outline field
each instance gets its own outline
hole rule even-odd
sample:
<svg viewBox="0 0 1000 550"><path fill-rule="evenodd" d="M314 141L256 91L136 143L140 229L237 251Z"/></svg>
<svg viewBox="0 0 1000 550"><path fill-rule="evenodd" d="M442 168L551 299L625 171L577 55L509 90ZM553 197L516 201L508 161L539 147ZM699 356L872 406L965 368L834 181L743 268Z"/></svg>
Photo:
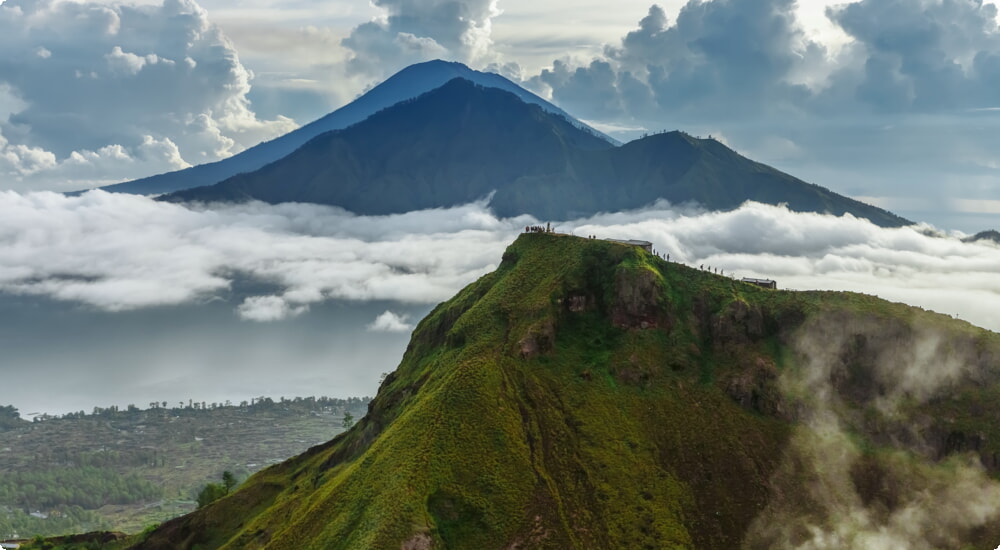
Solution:
<svg viewBox="0 0 1000 550"><path fill-rule="evenodd" d="M103 529L133 532L195 509L197 492L207 483L219 481L224 470L234 473L239 481L262 468L282 461L343 432L345 412L358 419L366 413L368 398L333 399L312 397L274 400L264 397L237 405L187 402L171 408L157 402L145 410L132 406L123 411L115 407L27 421L7 422L0 429L0 540Z"/></svg>

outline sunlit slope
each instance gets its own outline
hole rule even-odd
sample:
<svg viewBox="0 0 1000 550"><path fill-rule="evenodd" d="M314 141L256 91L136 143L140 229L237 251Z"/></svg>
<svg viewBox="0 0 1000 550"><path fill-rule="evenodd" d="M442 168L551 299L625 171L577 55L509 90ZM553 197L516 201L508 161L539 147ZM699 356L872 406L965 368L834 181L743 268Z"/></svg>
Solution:
<svg viewBox="0 0 1000 550"><path fill-rule="evenodd" d="M398 369L385 380L366 417L345 435L252 477L239 491L197 512L161 525L134 548L415 549L440 548L766 548L806 541L811 529L834 529L835 511L855 504L871 514L872 526L957 479L973 479L984 489L997 485L977 464L1000 450L1000 429L990 404L997 395L998 336L944 316L854 293L770 291L663 260L632 246L568 236L526 233L507 249L500 267L439 306L419 324ZM850 460L842 477L829 478L814 455L819 418L833 417L838 447L821 449ZM987 543L1000 534L986 495L979 520L946 527L963 543ZM905 369L914 349L931 373L926 384ZM842 508L814 487L821 483L849 500Z"/></svg>

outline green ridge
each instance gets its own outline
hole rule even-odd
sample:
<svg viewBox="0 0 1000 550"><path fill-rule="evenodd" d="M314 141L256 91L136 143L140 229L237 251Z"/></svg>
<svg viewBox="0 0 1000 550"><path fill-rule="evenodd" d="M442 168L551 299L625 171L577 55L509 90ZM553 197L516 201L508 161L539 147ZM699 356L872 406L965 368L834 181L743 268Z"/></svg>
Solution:
<svg viewBox="0 0 1000 550"><path fill-rule="evenodd" d="M1000 431L988 405L1000 395L996 359L1000 354L998 336L949 317L855 293L773 291L665 261L636 247L558 234L524 234L508 248L499 267L434 309L416 328L399 368L384 381L365 418L336 439L250 477L233 495L120 544L122 548L289 549L727 548L780 546L773 524L794 532L805 518L820 525L833 517L803 484L821 475L802 466L815 458L803 429L819 406L809 387L793 384L810 360L799 343L812 333L834 360L828 381L836 396L828 405L840 415L850 450L860 456L850 474L858 499L889 514L915 492L935 490L951 478L956 457L979 460L993 473L1000 465L988 462L1000 452ZM940 342L931 358L960 359L970 366L945 384L950 393L926 395L911 387L886 411L884 397L893 393L879 366L908 353L907 339L932 332ZM967 544L996 544L999 528L976 525L954 535ZM915 424L921 426L918 443L903 441Z"/></svg>

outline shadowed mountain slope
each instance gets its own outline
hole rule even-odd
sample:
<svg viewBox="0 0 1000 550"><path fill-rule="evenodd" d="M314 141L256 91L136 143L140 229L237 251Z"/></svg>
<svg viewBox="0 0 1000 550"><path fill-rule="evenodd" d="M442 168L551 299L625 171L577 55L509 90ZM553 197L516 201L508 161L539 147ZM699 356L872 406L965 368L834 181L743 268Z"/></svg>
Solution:
<svg viewBox="0 0 1000 550"><path fill-rule="evenodd" d="M889 547L988 547L1000 539L1000 431L993 405L1000 392L1000 337L945 316L853 293L773 291L664 261L636 247L563 235L525 234L508 248L499 267L436 308L417 326L398 369L384 381L365 418L335 440L252 476L238 491L194 513L165 523L122 546L140 549L341 549L794 548L813 540L834 544L814 548L871 548L866 542L889 541Z"/></svg>
<svg viewBox="0 0 1000 550"><path fill-rule="evenodd" d="M222 201L309 202L339 206L360 214L386 214L468 203L493 194L490 205L500 217L530 214L540 219L569 219L601 212L640 208L662 198L677 203L695 202L710 210L732 209L749 200L773 204L786 203L791 210L856 215L882 226L907 225L908 221L886 211L837 194L743 157L715 140L698 139L680 132L653 135L618 147L560 117L498 89L482 87L463 79L455 79L442 87L382 111L353 127L320 135L294 153L255 172L239 175L213 186L186 190L165 197L172 201Z"/></svg>
<svg viewBox="0 0 1000 550"><path fill-rule="evenodd" d="M543 110L565 117L578 127L588 129L586 125L574 119L557 107L497 74L475 71L460 63L435 60L408 66L347 105L288 134L257 145L226 159L181 170L102 187L105 191L139 194L159 194L214 184L237 174L254 171L293 152L311 139L321 134L353 125L381 110L439 87L455 78L463 78L483 86L505 90L516 95L523 101L540 106ZM617 141L601 135L612 144Z"/></svg>
<svg viewBox="0 0 1000 550"><path fill-rule="evenodd" d="M991 241L1000 245L1000 232L993 230L984 230L970 237L963 239L964 242Z"/></svg>

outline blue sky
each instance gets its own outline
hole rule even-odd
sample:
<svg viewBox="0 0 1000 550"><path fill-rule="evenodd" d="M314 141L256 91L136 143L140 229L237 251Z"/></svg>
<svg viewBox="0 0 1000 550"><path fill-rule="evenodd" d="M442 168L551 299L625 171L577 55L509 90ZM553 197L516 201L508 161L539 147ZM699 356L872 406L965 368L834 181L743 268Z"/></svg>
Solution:
<svg viewBox="0 0 1000 550"><path fill-rule="evenodd" d="M130 179L222 158L330 112L406 64L433 58L459 60L479 69L491 68L548 97L573 114L626 139L647 130L682 128L696 135L712 134L746 155L842 193L863 198L914 219L968 232L995 226L999 209L1000 36L995 5L974 0L862 0L849 4L819 0L724 0L652 3L627 0L608 10L606 3L510 0L378 0L372 3L333 1L210 0L114 1L6 0L0 3L0 187L22 191L75 189Z"/></svg>

